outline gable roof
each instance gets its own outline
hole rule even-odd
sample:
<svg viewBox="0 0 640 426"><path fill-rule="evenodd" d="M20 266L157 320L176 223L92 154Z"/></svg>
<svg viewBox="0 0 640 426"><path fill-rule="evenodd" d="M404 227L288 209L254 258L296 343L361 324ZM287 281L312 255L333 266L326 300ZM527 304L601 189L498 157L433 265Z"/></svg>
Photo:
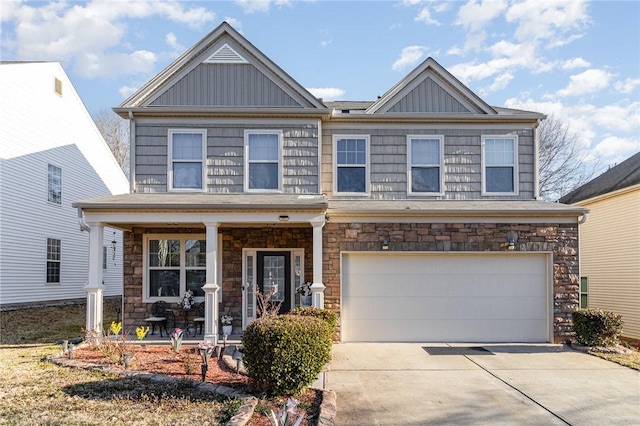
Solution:
<svg viewBox="0 0 640 426"><path fill-rule="evenodd" d="M367 114L394 112L428 112L497 114L497 111L475 94L432 58L430 56L383 95L366 110ZM412 106L410 102L404 102L411 96L413 91L429 94L440 98L439 104L417 103ZM420 109L415 111L416 106Z"/></svg>
<svg viewBox="0 0 640 426"><path fill-rule="evenodd" d="M270 108L308 110L327 113L325 105L279 67L226 22L223 22L123 102L114 111L125 117L129 111L170 109L177 106L182 110L191 107L195 110ZM263 92L246 90L247 93L239 94L233 91L242 90L242 85L225 84L224 78L242 74L245 81L256 80L268 94L261 99L252 98L250 93ZM202 78L208 82L207 90L197 90L194 96L186 96L183 100L179 98L191 80L202 82Z"/></svg>
<svg viewBox="0 0 640 426"><path fill-rule="evenodd" d="M572 204L629 187L640 184L640 151L626 160L610 169L599 176L577 188L568 194L560 198L559 202L567 204Z"/></svg>

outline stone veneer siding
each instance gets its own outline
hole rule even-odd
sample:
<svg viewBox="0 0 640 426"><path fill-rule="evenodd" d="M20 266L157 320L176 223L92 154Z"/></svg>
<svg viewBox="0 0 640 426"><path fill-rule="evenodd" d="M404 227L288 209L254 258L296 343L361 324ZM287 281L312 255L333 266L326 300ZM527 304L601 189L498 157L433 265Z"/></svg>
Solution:
<svg viewBox="0 0 640 426"><path fill-rule="evenodd" d="M553 253L553 340L557 343L563 342L572 335L571 313L579 307L578 224L507 224L473 223L328 223L324 226L323 255L323 282L326 287L325 294L325 308L331 309L340 315L340 252L345 251L381 251L381 241L386 238L389 243L388 252L422 251L431 252L464 251L468 252L481 251L507 251L507 231L515 231L519 234L515 250L529 252L547 251Z"/></svg>
<svg viewBox="0 0 640 426"><path fill-rule="evenodd" d="M226 228L220 227L218 232L222 237L222 299L219 309L220 316L227 313L234 317L234 327L239 330L242 319L242 248L261 248L304 249L304 272L303 281L312 281L313 236L311 227L303 227ZM205 228L181 229L136 228L131 232L124 233L124 309L123 318L124 326L130 328L144 324L144 319L149 315L151 303L142 303L143 279L143 234L205 234Z"/></svg>

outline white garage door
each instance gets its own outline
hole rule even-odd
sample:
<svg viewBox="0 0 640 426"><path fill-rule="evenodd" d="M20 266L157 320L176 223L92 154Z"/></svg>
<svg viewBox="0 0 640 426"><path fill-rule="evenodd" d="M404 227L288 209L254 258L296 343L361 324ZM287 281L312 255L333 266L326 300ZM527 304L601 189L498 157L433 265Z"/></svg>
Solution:
<svg viewBox="0 0 640 426"><path fill-rule="evenodd" d="M544 254L501 253L497 254L452 254L344 253L342 259L342 341L385 342L434 342L549 342L550 318L548 257Z"/></svg>

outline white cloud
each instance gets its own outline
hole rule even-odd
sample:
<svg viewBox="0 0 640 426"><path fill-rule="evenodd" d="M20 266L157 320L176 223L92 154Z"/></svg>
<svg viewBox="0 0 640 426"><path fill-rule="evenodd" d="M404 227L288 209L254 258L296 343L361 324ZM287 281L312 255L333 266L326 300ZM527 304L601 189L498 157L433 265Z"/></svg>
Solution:
<svg viewBox="0 0 640 426"><path fill-rule="evenodd" d="M623 81L616 82L614 86L615 90L622 93L627 94L631 94L636 88L640 87L640 78L632 79L634 78L628 78Z"/></svg>
<svg viewBox="0 0 640 426"><path fill-rule="evenodd" d="M214 19L216 15L203 7L189 7L179 1L141 1L129 2L102 0L95 0L85 3L54 1L41 5L37 3L12 3L12 10L2 14L15 22L15 32L5 46L10 46L16 60L54 60L68 63L81 75L93 77L106 76L114 77L120 74L151 72L157 57L155 53L142 50L134 51L127 51L130 47L125 40L129 24L126 20L157 16L175 22L196 28ZM116 60L122 60L127 62L114 66Z"/></svg>
<svg viewBox="0 0 640 426"><path fill-rule="evenodd" d="M567 1L563 0L526 0L510 5L505 15L507 22L514 23L518 25L514 35L517 40L538 39L544 39L551 40L550 43L560 43L563 38L566 42L568 37L576 37L570 32L581 31L589 21L586 1L582 0Z"/></svg>
<svg viewBox="0 0 640 426"><path fill-rule="evenodd" d="M228 17L225 17L224 20L236 30L240 32L242 25L241 21L235 18L226 16Z"/></svg>
<svg viewBox="0 0 640 426"><path fill-rule="evenodd" d="M493 92L504 89L514 77L514 75L508 72L506 72L496 77L492 85L485 90L488 92Z"/></svg>
<svg viewBox="0 0 640 426"><path fill-rule="evenodd" d="M123 86L119 88L119 93L123 99L126 99L138 90L138 88L134 87L127 86Z"/></svg>
<svg viewBox="0 0 640 426"><path fill-rule="evenodd" d="M603 70L597 69L590 69L579 74L570 76L570 81L566 88L558 91L557 94L564 97L569 96L577 96L597 92L607 87L612 76L611 74Z"/></svg>
<svg viewBox="0 0 640 426"><path fill-rule="evenodd" d="M640 151L640 138L623 138L616 136L606 136L594 146L594 153L596 157L604 158L606 162L605 164L612 166L623 161L639 151Z"/></svg>
<svg viewBox="0 0 640 426"><path fill-rule="evenodd" d="M485 0L481 1L471 0L467 3L459 8L456 23L473 32L477 32L484 28L486 24L497 17L506 9L507 5L506 1L502 0Z"/></svg>
<svg viewBox="0 0 640 426"><path fill-rule="evenodd" d="M336 100L343 97L346 93L343 89L328 87L324 88L307 88L308 91L318 98L322 98L325 101L331 101Z"/></svg>
<svg viewBox="0 0 640 426"><path fill-rule="evenodd" d="M578 58L574 58L563 61L561 65L560 64L561 69L566 70L589 67L591 64L587 61L581 57L576 57Z"/></svg>
<svg viewBox="0 0 640 426"><path fill-rule="evenodd" d="M172 48L177 51L181 51L185 49L184 48L179 42L178 44L177 38L173 32L169 32L165 37L165 40L166 44Z"/></svg>
<svg viewBox="0 0 640 426"><path fill-rule="evenodd" d="M607 129L611 130L627 132L640 132L640 102L634 102L629 104L612 105L608 105L598 109L597 113L594 117L595 122L599 125Z"/></svg>
<svg viewBox="0 0 640 426"><path fill-rule="evenodd" d="M425 6L414 19L417 22L423 22L428 25L441 25L438 21L432 18L430 12L429 7Z"/></svg>
<svg viewBox="0 0 640 426"><path fill-rule="evenodd" d="M289 0L235 0L235 3L243 9L244 13L251 14L258 12L268 12L272 3L278 6L289 6L292 2Z"/></svg>
<svg viewBox="0 0 640 426"><path fill-rule="evenodd" d="M394 71L401 70L407 67L416 65L423 57L426 49L422 46L413 45L415 46L408 46L403 49L400 55L400 58L393 63L392 68Z"/></svg>

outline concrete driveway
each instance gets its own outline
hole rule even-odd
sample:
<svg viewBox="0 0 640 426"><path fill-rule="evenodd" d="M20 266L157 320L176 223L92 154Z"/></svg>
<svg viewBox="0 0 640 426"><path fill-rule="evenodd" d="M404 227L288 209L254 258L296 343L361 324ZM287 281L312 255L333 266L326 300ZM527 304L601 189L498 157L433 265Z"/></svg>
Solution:
<svg viewBox="0 0 640 426"><path fill-rule="evenodd" d="M337 425L423 425L452 424L495 425L499 424L538 425L611 425L640 424L640 372L558 345L433 344L385 343L346 343L333 345L333 357L324 384L337 393Z"/></svg>

